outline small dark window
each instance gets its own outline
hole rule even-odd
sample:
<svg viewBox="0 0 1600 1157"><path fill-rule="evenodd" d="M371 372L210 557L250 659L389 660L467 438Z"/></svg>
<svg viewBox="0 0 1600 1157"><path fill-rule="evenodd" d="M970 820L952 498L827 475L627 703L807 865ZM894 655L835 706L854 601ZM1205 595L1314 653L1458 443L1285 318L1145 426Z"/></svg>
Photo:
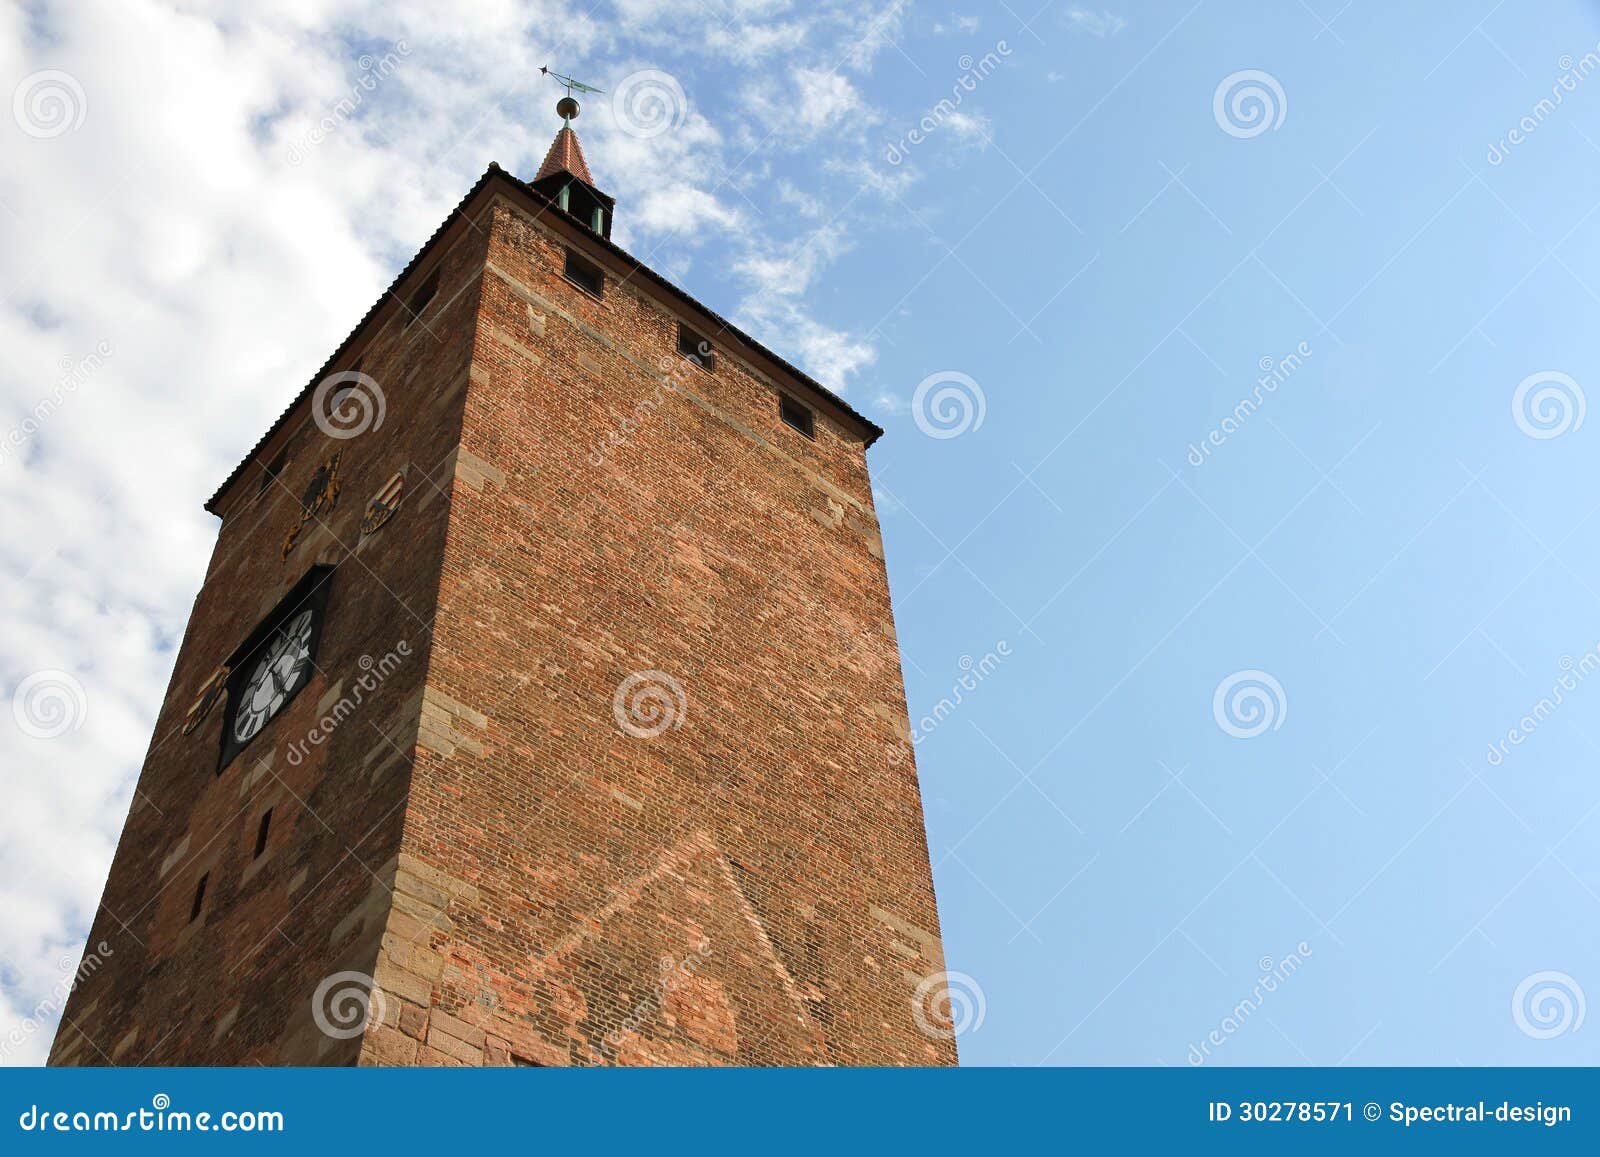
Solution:
<svg viewBox="0 0 1600 1157"><path fill-rule="evenodd" d="M200 915L205 895L208 878L208 873L201 876L198 882L193 901L190 916L191 923Z"/></svg>
<svg viewBox="0 0 1600 1157"><path fill-rule="evenodd" d="M357 386L352 384L343 384L334 390L329 408L330 414L337 414L341 403L353 393L357 392ZM363 358L357 358L345 373L354 375L360 374Z"/></svg>
<svg viewBox="0 0 1600 1157"><path fill-rule="evenodd" d="M815 438L813 411L788 397L783 395L780 399L780 414L783 421L809 438Z"/></svg>
<svg viewBox="0 0 1600 1157"><path fill-rule="evenodd" d="M418 318L437 292L440 278L440 271L436 268L420 285L413 294L407 304L410 316L407 323Z"/></svg>
<svg viewBox="0 0 1600 1157"><path fill-rule="evenodd" d="M258 493L264 492L281 474L286 466L287 456L287 450L281 450L266 466L263 472Z"/></svg>
<svg viewBox="0 0 1600 1157"><path fill-rule="evenodd" d="M566 278L597 298L603 297L604 276L601 270L569 249L566 254L564 274Z"/></svg>
<svg viewBox="0 0 1600 1157"><path fill-rule="evenodd" d="M268 808L262 815L260 820L253 854L253 858L259 858L266 849L272 816L272 809Z"/></svg>
<svg viewBox="0 0 1600 1157"><path fill-rule="evenodd" d="M678 330L677 348L679 353L693 361L707 371L714 369L715 352L709 341L680 323Z"/></svg>

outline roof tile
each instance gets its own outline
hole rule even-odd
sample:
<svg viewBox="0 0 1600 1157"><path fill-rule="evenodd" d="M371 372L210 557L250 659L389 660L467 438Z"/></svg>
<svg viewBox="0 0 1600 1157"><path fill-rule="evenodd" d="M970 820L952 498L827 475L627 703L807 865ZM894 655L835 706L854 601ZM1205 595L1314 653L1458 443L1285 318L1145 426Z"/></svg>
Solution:
<svg viewBox="0 0 1600 1157"><path fill-rule="evenodd" d="M536 182L556 173L567 172L593 187L594 181L585 160L577 134L569 125L564 125L556 135L549 150L534 179Z"/></svg>

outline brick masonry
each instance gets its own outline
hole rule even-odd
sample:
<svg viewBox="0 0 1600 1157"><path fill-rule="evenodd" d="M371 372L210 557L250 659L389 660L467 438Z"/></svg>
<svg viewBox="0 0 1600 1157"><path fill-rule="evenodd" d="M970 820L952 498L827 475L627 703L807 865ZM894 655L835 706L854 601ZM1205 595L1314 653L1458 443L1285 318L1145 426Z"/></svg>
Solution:
<svg viewBox="0 0 1600 1157"><path fill-rule="evenodd" d="M56 1064L954 1064L954 1042L920 1031L912 1000L920 981L944 967L890 603L859 420L644 278L517 182L485 180L345 349L383 389L385 420L352 438L329 437L304 401L214 504L224 518L212 564L194 609L89 942L115 948L72 995L50 1059ZM184 715L219 664L314 562L336 564L313 681L218 775L224 704L183 735ZM307 523L286 559L280 549L310 475L339 452L339 501ZM404 471L402 505L374 534L360 533L366 499ZM600 300L562 276L569 245L607 271ZM680 320L711 339L718 352L711 372L676 354ZM780 389L816 408L815 441L779 420ZM436 265L440 289L415 320L401 304ZM253 856L261 813L273 811L267 850ZM283 449L288 465L263 490L261 470ZM208 881L198 918L189 919L200 876Z"/></svg>

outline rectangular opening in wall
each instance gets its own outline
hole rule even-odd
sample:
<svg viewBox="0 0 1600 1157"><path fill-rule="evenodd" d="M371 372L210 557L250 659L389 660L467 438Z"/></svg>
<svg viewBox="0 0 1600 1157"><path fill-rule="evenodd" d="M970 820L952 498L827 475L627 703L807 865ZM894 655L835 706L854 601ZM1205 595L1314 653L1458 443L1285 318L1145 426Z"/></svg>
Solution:
<svg viewBox="0 0 1600 1157"><path fill-rule="evenodd" d="M814 415L811 409L786 396L780 396L780 414L784 422L809 438L814 438Z"/></svg>
<svg viewBox="0 0 1600 1157"><path fill-rule="evenodd" d="M347 379L333 392L333 400L332 409L336 410L346 397L357 391L357 385L353 383L360 379ZM350 375L360 375L364 357L355 360L345 372Z"/></svg>
<svg viewBox="0 0 1600 1157"><path fill-rule="evenodd" d="M678 327L677 349L679 353L710 372L714 367L715 353L710 341L681 323Z"/></svg>
<svg viewBox="0 0 1600 1157"><path fill-rule="evenodd" d="M408 315L407 326L420 315L436 294L439 287L440 271L436 268L416 289L407 303Z"/></svg>
<svg viewBox="0 0 1600 1157"><path fill-rule="evenodd" d="M330 400L327 404L327 414L337 422L348 420L353 422L359 418L359 412L353 410L349 415L345 415L341 408L345 400L352 395L360 393L360 388L355 382L360 380L344 376L341 383L333 389ZM360 375L363 358L357 358L342 375Z"/></svg>
<svg viewBox="0 0 1600 1157"><path fill-rule="evenodd" d="M564 275L567 279L597 298L603 297L604 279L603 272L596 266L569 249L566 253Z"/></svg>
<svg viewBox="0 0 1600 1157"><path fill-rule="evenodd" d="M287 450L282 450L264 467L258 493L266 491L269 487L281 474L286 465L287 457Z"/></svg>
<svg viewBox="0 0 1600 1157"><path fill-rule="evenodd" d="M259 858L266 849L273 811L269 807L262 815L260 820L253 854L253 858Z"/></svg>
<svg viewBox="0 0 1600 1157"><path fill-rule="evenodd" d="M208 878L208 873L200 875L193 900L189 919L191 923L201 914Z"/></svg>

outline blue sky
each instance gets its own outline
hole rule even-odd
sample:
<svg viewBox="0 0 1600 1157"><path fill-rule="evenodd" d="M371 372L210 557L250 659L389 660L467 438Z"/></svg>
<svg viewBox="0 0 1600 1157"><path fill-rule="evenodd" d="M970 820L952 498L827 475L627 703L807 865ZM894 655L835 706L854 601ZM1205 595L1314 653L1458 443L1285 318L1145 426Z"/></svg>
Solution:
<svg viewBox="0 0 1600 1157"><path fill-rule="evenodd" d="M1009 37L1017 51L979 92L995 144L944 181L934 231L952 242L998 204L908 305L876 374L899 383L958 367L984 387L984 426L941 442L895 422L874 466L905 512L884 514L914 714L949 690L956 660L1009 638L1016 654L919 748L949 959L983 986L988 1015L961 1043L973 1063L1177 1063L1254 988L1259 958L1279 960L1305 941L1312 955L1214 1055L1223 1063L1593 1063L1593 1030L1534 1040L1517 1029L1511 997L1528 975L1559 970L1593 991L1600 861L1593 686L1582 686L1497 768L1486 753L1600 637L1593 474L1584 425L1554 439L1529 438L1512 418L1517 384L1541 370L1591 376L1598 112L1584 81L1497 165L1488 150L1550 93L1563 57L1592 51L1600 23L1588 5L1411 16L1356 3L1339 15L1283 4L1254 18L1187 4L1141 7L1114 37L1084 38L1048 19ZM1260 69L1278 80L1288 109L1277 127L1243 140L1218 130L1211 98L1223 76ZM1234 739L1212 718L1214 688L1245 669L1268 671L1282 687L1280 728ZM1251 394L1262 357L1279 361L1303 346L1310 354L1198 467L1188 452ZM896 230L883 266L915 268L938 243L914 225ZM889 58L907 87L916 69Z"/></svg>
<svg viewBox="0 0 1600 1157"><path fill-rule="evenodd" d="M1206 1064L1595 1063L1600 1035L1579 1021L1588 994L1600 994L1600 418L1580 419L1599 375L1591 334L1600 300L1600 11L1590 4L1440 6L1427 14L1362 1L1227 5L564 4L432 17L418 6L307 5L290 18L151 6L6 9L0 79L16 98L0 156L1 379L14 430L66 374L66 399L0 461L17 530L0 550L8 625L0 665L12 703L37 672L68 672L81 692L64 735L43 738L8 725L2 940L8 1021L19 1023L76 957L206 556L213 521L198 508L226 472L491 159L530 174L548 145L554 92L535 76L544 62L611 89L648 72L666 127L589 102L579 123L592 169L618 198L617 239L829 382L889 428L871 454L914 720L932 713L964 674L963 661L1000 655L990 671L917 745L949 967L982 994L958 1041L968 1064L1186 1064L1214 1031ZM66 129L15 102L42 69L66 72ZM1218 687L1251 676L1268 697L1257 719L1215 708ZM916 388L931 377L974 404L942 426ZM315 127L344 97L363 94L329 132ZM7 1059L41 1056L46 1031ZM1271 107L1226 98L1245 85Z"/></svg>

